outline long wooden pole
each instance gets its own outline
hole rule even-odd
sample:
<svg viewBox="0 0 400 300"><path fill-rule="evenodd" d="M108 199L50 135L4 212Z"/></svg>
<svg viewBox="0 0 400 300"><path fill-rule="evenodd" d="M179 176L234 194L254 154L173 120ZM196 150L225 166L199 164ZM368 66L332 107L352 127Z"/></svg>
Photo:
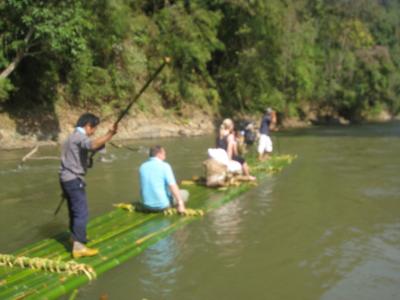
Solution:
<svg viewBox="0 0 400 300"><path fill-rule="evenodd" d="M126 108L122 111L120 113L117 120L116 120L115 124L118 124L126 115L129 111L132 106L139 98L148 87L150 84L158 75L169 62L170 64L170 58L165 56L164 61L143 86L138 93L131 101Z"/></svg>
<svg viewBox="0 0 400 300"><path fill-rule="evenodd" d="M119 116L114 124L116 125L126 116L133 105L139 98L148 87L150 84L158 75L168 63L170 63L171 59L169 57L165 57L163 62L147 81L136 95L130 102L126 108L120 112ZM53 215L57 215L65 200L64 196L62 198ZM89 158L90 162L89 164L92 165L93 159L97 151L93 151ZM97 149L99 150L103 149L103 146L101 149Z"/></svg>

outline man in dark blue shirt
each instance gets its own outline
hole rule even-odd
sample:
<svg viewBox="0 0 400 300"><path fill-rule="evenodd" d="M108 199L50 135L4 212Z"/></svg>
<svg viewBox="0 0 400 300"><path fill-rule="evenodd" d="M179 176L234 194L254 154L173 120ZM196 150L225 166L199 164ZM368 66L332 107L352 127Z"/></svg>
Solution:
<svg viewBox="0 0 400 300"><path fill-rule="evenodd" d="M269 130L275 126L276 120L276 113L271 108L267 108L264 114L260 124L260 128L259 131L260 135L259 139L258 148L259 160L265 160L269 158L269 154L273 152L273 146L272 141L269 135Z"/></svg>

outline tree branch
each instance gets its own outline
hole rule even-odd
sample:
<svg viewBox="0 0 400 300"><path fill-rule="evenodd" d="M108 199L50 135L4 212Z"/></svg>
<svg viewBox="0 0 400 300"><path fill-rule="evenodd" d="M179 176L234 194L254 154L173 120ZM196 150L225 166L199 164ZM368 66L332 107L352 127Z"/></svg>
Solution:
<svg viewBox="0 0 400 300"><path fill-rule="evenodd" d="M21 48L23 49L18 50L16 55L12 62L0 73L0 79L4 79L8 77L16 68L20 62L26 55L28 52L30 47L29 42L33 34L34 30L35 29L31 28L25 37L24 40L25 45Z"/></svg>

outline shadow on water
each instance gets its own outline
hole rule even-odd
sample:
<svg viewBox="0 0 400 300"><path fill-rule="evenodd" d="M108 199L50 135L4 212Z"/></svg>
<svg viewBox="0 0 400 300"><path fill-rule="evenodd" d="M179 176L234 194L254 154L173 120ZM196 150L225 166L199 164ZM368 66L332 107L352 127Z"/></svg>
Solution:
<svg viewBox="0 0 400 300"><path fill-rule="evenodd" d="M54 241L58 244L63 247L66 252L70 253L72 250L71 236L69 232L64 230L66 229L64 224L57 223L53 222L48 223L37 226L34 227L36 237L35 242L42 241L36 246L37 250L40 249L40 252L44 252L38 256L45 255L47 257L48 255L52 256L52 250L46 250L49 245L47 241ZM17 250L18 255L25 255L25 250ZM57 233L49 236L49 232L59 232Z"/></svg>
<svg viewBox="0 0 400 300"><path fill-rule="evenodd" d="M70 240L70 233L67 231L65 231L66 228L64 224L54 220L49 222L48 222L37 227L38 233L40 237L41 235L44 239L45 238L49 236L49 232L60 232L50 237L51 240L55 240L56 241L64 247L67 252L69 252L72 250L72 246Z"/></svg>
<svg viewBox="0 0 400 300"><path fill-rule="evenodd" d="M57 140L60 129L59 121L55 110L56 88L59 79L54 66L49 60L36 60L35 58L27 57L20 64L17 70L9 77L17 88L11 93L10 98L7 102L3 104L0 111L8 113L10 118L15 121L17 133L23 136L36 135L38 140Z"/></svg>

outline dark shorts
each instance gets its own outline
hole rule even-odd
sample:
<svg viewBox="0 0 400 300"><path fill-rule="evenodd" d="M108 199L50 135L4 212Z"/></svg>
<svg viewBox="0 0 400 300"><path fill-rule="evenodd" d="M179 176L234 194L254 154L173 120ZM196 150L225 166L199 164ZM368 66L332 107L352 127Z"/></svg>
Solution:
<svg viewBox="0 0 400 300"><path fill-rule="evenodd" d="M242 165L246 162L244 158L240 156L236 155L238 156L233 156L232 159L233 160L238 162Z"/></svg>

